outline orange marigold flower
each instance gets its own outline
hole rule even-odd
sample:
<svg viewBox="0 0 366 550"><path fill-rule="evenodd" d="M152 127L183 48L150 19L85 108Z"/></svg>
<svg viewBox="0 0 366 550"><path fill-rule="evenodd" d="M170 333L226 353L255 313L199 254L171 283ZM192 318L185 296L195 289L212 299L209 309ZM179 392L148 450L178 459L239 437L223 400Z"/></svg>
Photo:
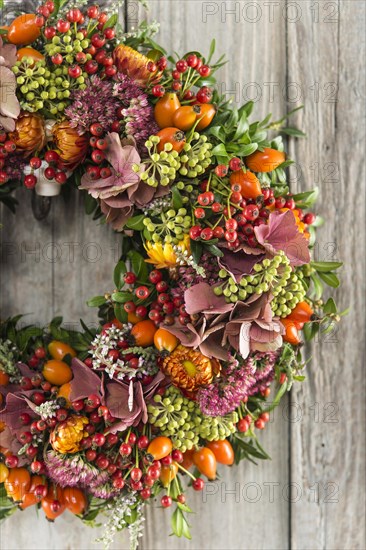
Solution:
<svg viewBox="0 0 366 550"><path fill-rule="evenodd" d="M87 433L84 430L85 425L89 423L88 418L81 416L71 415L63 422L57 425L54 430L50 435L50 442L54 450L63 454L72 454L81 450L81 441Z"/></svg>
<svg viewBox="0 0 366 550"><path fill-rule="evenodd" d="M164 359L162 367L162 371L171 378L172 383L180 388L190 392L197 390L200 386L210 384L214 378L220 373L221 367L220 363L215 358L210 359L197 350L196 350L179 345L171 354Z"/></svg>
<svg viewBox="0 0 366 550"><path fill-rule="evenodd" d="M27 157L37 151L40 151L45 145L47 140L43 117L37 114L28 112L22 112L20 116L16 121L15 126L15 130L9 134L9 139L15 143L17 148L17 152L21 153L23 156Z"/></svg>
<svg viewBox="0 0 366 550"><path fill-rule="evenodd" d="M76 129L72 128L69 122L65 120L53 126L52 132L56 148L59 155L64 164L64 166L71 169L83 161L86 155L88 148L88 140L87 135L79 135Z"/></svg>
<svg viewBox="0 0 366 550"><path fill-rule="evenodd" d="M114 51L113 55L115 63L118 69L118 71L128 76L137 84L144 87L148 84L156 84L161 79L161 72L157 71L153 72L149 71L147 67L151 60L142 54L130 47L123 44L120 44Z"/></svg>

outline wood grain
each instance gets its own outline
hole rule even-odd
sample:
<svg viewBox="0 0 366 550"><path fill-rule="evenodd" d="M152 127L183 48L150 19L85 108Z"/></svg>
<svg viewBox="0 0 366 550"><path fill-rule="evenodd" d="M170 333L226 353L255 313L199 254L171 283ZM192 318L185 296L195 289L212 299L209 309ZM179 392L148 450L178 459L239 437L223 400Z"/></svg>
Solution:
<svg viewBox="0 0 366 550"><path fill-rule="evenodd" d="M308 371L308 380L293 392L293 414L301 412L303 419L292 423L291 479L302 490L302 498L291 507L291 547L295 549L365 549L365 467L365 438L363 429L359 429L365 417L364 339L359 336L365 333L365 290L364 283L365 261L365 243L364 234L365 204L359 200L360 194L365 189L364 154L365 127L363 113L365 90L363 59L365 55L364 35L365 3L357 2L330 2L335 8L330 21L330 10L326 3L319 3L319 21L311 10L312 2L302 2L302 19L294 25L288 25L288 80L298 83L305 96L305 108L298 121L307 132L310 138L293 144L293 156L301 162L302 176L298 184L302 189L314 187L314 174L320 189L320 198L317 209L327 220L326 226L321 229L317 256L321 260L342 259L345 264L342 274L342 288L334 294L341 308L351 307L350 313L333 334L318 339L307 352L312 358ZM311 44L313 55L304 55L304 44ZM319 97L313 94L317 84L319 89ZM360 36L360 41L351 38Z"/></svg>

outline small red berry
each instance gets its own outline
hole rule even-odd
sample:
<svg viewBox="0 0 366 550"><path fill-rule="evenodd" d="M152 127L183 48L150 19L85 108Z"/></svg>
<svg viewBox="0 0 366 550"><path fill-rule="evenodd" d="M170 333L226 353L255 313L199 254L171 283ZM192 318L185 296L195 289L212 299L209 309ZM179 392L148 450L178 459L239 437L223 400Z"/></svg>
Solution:
<svg viewBox="0 0 366 550"><path fill-rule="evenodd" d="M315 221L316 219L316 215L313 213L309 212L305 214L303 218L303 222L308 225L312 225Z"/></svg>
<svg viewBox="0 0 366 550"><path fill-rule="evenodd" d="M250 204L246 206L243 211L243 214L248 221L252 221L256 219L259 215L259 210L257 206L253 204Z"/></svg>
<svg viewBox="0 0 366 550"><path fill-rule="evenodd" d="M201 234L202 230L200 226L196 225L197 226L192 226L189 233L191 239L194 240L198 240Z"/></svg>
<svg viewBox="0 0 366 550"><path fill-rule="evenodd" d="M34 188L37 182L37 177L32 174L25 176L24 181L24 185L29 189L30 189Z"/></svg>
<svg viewBox="0 0 366 550"><path fill-rule="evenodd" d="M247 421L243 418L242 419L241 418L237 424L237 428L239 432L245 433L249 429L249 425Z"/></svg>
<svg viewBox="0 0 366 550"><path fill-rule="evenodd" d="M207 227L203 229L200 236L201 238L202 239L206 241L211 240L213 237L214 233L212 229L208 227Z"/></svg>
<svg viewBox="0 0 366 550"><path fill-rule="evenodd" d="M188 69L188 65L186 60L182 59L176 62L176 69L179 73L183 73Z"/></svg>
<svg viewBox="0 0 366 550"><path fill-rule="evenodd" d="M132 453L132 449L131 445L127 443L122 443L119 449L119 453L123 456L128 456Z"/></svg>
<svg viewBox="0 0 366 550"><path fill-rule="evenodd" d="M157 85L152 88L152 94L156 97L161 97L165 94L165 90L163 86L159 85Z"/></svg>
<svg viewBox="0 0 366 550"><path fill-rule="evenodd" d="M199 491L203 490L204 486L204 480L202 478L198 478L193 482L192 486L195 491Z"/></svg>
<svg viewBox="0 0 366 550"><path fill-rule="evenodd" d="M136 275L132 272L126 272L123 277L125 283L128 284L133 284L135 283L137 279Z"/></svg>
<svg viewBox="0 0 366 550"><path fill-rule="evenodd" d="M172 504L172 498L170 496L166 495L164 495L161 499L161 505L165 508L167 508L171 506Z"/></svg>
<svg viewBox="0 0 366 550"><path fill-rule="evenodd" d="M240 158L236 157L233 157L229 162L229 166L230 170L234 171L238 171L242 166L242 162Z"/></svg>
<svg viewBox="0 0 366 550"><path fill-rule="evenodd" d="M147 486L140 491L140 495L142 499L146 500L150 498L151 496L151 491Z"/></svg>
<svg viewBox="0 0 366 550"><path fill-rule="evenodd" d="M194 211L194 216L198 219L203 219L205 216L205 212L203 208L196 208Z"/></svg>
<svg viewBox="0 0 366 550"><path fill-rule="evenodd" d="M285 204L285 208L287 208L291 210L293 210L297 207L296 206L295 202L293 198L290 198L286 200Z"/></svg>
<svg viewBox="0 0 366 550"><path fill-rule="evenodd" d="M138 299L144 299L148 298L149 294L150 293L148 288L145 286L140 286L135 290L135 294Z"/></svg>
<svg viewBox="0 0 366 550"><path fill-rule="evenodd" d="M196 67L198 60L197 56L195 54L189 54L186 60L188 66L194 68Z"/></svg>
<svg viewBox="0 0 366 550"><path fill-rule="evenodd" d="M261 430L265 428L265 422L260 418L256 420L254 424L256 428Z"/></svg>
<svg viewBox="0 0 366 550"><path fill-rule="evenodd" d="M228 166L224 165L225 164L221 164L217 166L216 166L215 170L215 174L219 177L224 177L227 175L228 171Z"/></svg>

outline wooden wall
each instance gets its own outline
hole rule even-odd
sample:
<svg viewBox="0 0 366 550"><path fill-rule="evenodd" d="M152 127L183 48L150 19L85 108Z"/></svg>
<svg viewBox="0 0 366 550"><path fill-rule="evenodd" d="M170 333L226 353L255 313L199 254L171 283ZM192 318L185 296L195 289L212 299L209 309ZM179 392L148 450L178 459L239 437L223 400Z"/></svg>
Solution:
<svg viewBox="0 0 366 550"><path fill-rule="evenodd" d="M236 468L223 470L223 478L203 494L190 495L190 503L197 513L191 519L193 542L169 538L169 512L157 508L148 510L145 537L140 548L152 550L179 549L247 549L352 550L365 548L365 392L364 369L365 289L364 281L365 265L364 147L365 125L363 110L365 95L365 4L361 1L250 1L151 0L148 20L157 19L162 23L158 39L166 49L182 52L196 48L207 53L212 36L216 37L218 54L225 52L230 62L220 71L219 85L239 103L251 99L256 101L256 114L260 116L270 111L277 117L302 103L306 108L294 117L294 122L308 133L308 139L289 143L289 148L298 165L291 175L294 189L311 189L316 183L321 191L317 211L328 220L320 235L316 258L344 260L342 289L336 292L336 300L342 308L351 306L351 312L334 333L315 342L306 352L312 359L307 370L307 380L290 395L275 413L261 440L273 459L257 466L245 462ZM92 322L95 314L85 306L86 298L105 290L111 283L111 272L118 255L117 240L108 227L99 227L83 215L80 198L75 193L67 202L57 197L47 221L37 222L32 217L29 192L19 192L20 203L17 218L3 211L1 291L2 316L26 312L29 320L42 323L61 313L68 324L77 324L79 317ZM91 549L95 533L65 513L52 528L42 517L37 522L32 509L11 518L0 527L2 548ZM142 17L140 8L132 0L128 9L130 28ZM128 548L127 538L122 534L114 548Z"/></svg>

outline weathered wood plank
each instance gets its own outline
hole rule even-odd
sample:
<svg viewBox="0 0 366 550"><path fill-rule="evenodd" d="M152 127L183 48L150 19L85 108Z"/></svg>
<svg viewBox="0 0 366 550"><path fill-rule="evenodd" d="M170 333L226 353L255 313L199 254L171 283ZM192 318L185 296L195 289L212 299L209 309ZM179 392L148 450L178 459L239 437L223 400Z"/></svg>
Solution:
<svg viewBox="0 0 366 550"><path fill-rule="evenodd" d="M302 498L292 506L291 546L300 549L314 549L365 548L365 513L365 439L363 425L365 415L364 354L364 340L359 338L365 329L364 301L365 241L360 232L364 228L365 208L359 199L361 182L365 181L363 168L365 127L362 115L365 93L363 60L365 55L364 29L365 19L365 6L363 2L301 2L302 16L295 24L288 24L288 82L295 82L305 95L305 111L297 118L310 137L305 141L299 141L293 146L294 155L300 162L302 170L301 188L311 188L316 178L322 192L317 211L327 219L326 227L321 230L319 247L317 252L319 259L341 259L346 263L342 275L343 285L336 295L341 307L351 306L351 311L334 334L319 339L308 351L313 358L308 369L308 379L293 395L293 413L302 415L302 420L292 423L292 480L302 492Z"/></svg>

